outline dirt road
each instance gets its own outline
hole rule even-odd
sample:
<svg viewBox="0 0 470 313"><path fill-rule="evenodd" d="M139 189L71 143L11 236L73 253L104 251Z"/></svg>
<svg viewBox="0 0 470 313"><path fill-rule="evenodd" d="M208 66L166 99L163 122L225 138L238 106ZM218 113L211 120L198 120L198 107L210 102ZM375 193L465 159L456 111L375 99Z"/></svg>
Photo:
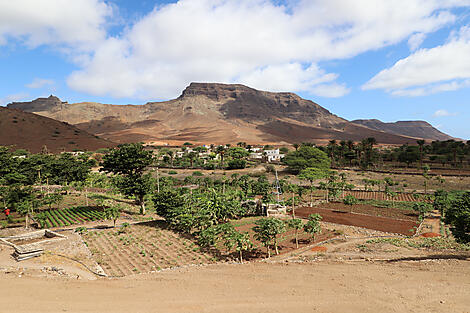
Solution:
<svg viewBox="0 0 470 313"><path fill-rule="evenodd" d="M139 312L302 312L470 312L470 265L468 261L450 260L427 262L403 262L391 264L359 262L354 264L340 263L287 263L276 264L256 263L241 265L218 265L199 268L191 268L144 275L124 279L91 281L13 277L4 274L0 275L0 296L2 300L1 312Z"/></svg>

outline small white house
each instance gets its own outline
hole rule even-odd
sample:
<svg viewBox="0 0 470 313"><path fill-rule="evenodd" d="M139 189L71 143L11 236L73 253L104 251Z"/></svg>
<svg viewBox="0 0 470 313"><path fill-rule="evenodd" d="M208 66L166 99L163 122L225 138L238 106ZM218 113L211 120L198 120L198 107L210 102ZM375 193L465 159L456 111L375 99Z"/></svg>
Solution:
<svg viewBox="0 0 470 313"><path fill-rule="evenodd" d="M274 149L272 150L265 150L264 152L266 156L267 162L279 162L284 156L284 154L280 154L280 153L279 149Z"/></svg>
<svg viewBox="0 0 470 313"><path fill-rule="evenodd" d="M263 154L261 153L256 153L252 152L254 153L250 153L249 158L252 159L261 159L263 158Z"/></svg>

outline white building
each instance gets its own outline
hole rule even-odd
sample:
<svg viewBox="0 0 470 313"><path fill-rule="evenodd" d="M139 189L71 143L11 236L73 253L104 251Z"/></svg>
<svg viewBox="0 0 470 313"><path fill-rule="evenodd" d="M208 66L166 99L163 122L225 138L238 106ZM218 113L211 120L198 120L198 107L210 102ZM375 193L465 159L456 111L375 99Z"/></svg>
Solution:
<svg viewBox="0 0 470 313"><path fill-rule="evenodd" d="M264 153L265 153L267 162L279 162L284 156L284 154L280 154L280 153L279 149L274 149L272 150L265 150Z"/></svg>

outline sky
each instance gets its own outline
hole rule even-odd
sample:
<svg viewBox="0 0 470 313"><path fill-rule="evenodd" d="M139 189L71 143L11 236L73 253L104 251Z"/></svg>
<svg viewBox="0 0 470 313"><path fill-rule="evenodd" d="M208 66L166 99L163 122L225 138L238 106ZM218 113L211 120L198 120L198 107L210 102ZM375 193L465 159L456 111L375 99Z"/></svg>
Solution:
<svg viewBox="0 0 470 313"><path fill-rule="evenodd" d="M136 104L177 98L190 82L241 83L260 90L294 92L323 106L333 113L349 120L374 118L387 122L402 120L426 120L442 131L459 138L470 139L470 0L176 0L172 1L126 0L0 0L0 106L15 101L28 101L53 94L70 103L88 101L117 104Z"/></svg>

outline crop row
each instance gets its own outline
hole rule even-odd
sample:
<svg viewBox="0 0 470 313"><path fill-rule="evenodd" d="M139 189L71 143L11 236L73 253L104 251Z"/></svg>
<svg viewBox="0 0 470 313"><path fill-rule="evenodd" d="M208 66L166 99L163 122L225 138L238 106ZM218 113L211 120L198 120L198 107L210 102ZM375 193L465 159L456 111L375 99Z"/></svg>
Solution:
<svg viewBox="0 0 470 313"><path fill-rule="evenodd" d="M75 207L73 208L47 210L40 213L36 216L41 228L61 227L73 225L82 223L88 221L102 220L102 214L101 210L91 208L81 207Z"/></svg>

